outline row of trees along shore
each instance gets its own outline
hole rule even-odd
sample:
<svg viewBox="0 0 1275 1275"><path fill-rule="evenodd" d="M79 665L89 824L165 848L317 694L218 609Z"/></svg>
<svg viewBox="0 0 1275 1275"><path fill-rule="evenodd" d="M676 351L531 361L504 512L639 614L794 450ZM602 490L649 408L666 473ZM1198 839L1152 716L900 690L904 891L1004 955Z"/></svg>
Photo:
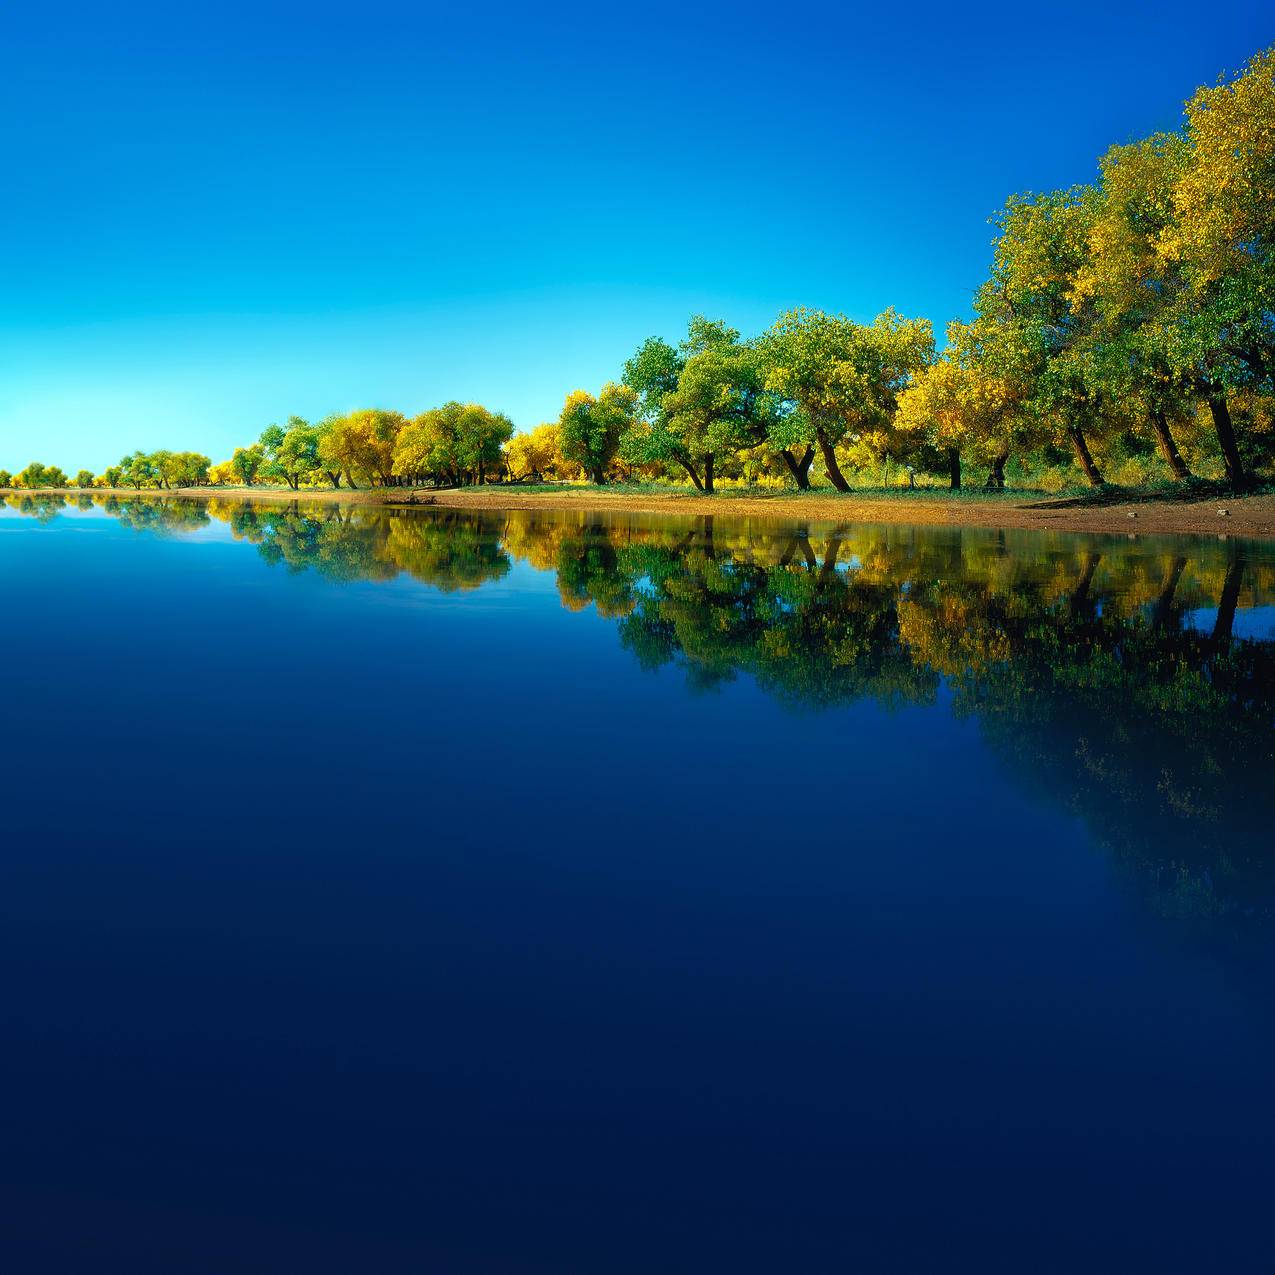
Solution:
<svg viewBox="0 0 1275 1275"><path fill-rule="evenodd" d="M567 396L559 420L519 434L509 417L476 404L453 402L415 416L377 409L271 426L220 465L194 452L134 452L98 475L34 463L15 476L0 470L0 486L147 488L271 484L288 488L482 484L493 480L688 481L707 494L723 483L848 490L854 478L960 484L971 466L985 487L1004 487L1009 465L1024 483L1070 471L1091 485L1217 477L1239 488L1269 470L1275 459L1275 55L1275 48L1255 57L1241 75L1195 92L1180 129L1111 148L1101 159L1097 181L1062 190L1012 197L997 217L991 273L975 294L972 319L952 322L940 352L929 321L886 311L868 324L805 307L791 310L751 339L721 321L695 316L681 342L651 336L624 364L620 378L594 394L579 389Z"/></svg>

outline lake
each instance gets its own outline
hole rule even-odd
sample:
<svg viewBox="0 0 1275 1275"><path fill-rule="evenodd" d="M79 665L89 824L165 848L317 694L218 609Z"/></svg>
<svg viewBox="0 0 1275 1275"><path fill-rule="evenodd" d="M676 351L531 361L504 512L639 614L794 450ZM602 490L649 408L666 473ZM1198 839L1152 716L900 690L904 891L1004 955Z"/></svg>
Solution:
<svg viewBox="0 0 1275 1275"><path fill-rule="evenodd" d="M510 513L88 497L10 500L0 513L4 669L0 1065L4 1075L3 1248L10 1271L570 1273L1259 1270L1269 1262L1275 1157L1275 546L1248 542L561 512Z"/></svg>

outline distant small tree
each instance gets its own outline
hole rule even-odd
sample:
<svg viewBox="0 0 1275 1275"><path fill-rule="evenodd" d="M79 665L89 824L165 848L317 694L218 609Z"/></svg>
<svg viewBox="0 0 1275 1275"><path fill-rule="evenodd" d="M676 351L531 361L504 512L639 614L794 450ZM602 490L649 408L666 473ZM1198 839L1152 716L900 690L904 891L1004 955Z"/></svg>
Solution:
<svg viewBox="0 0 1275 1275"><path fill-rule="evenodd" d="M112 489L119 488L123 473L122 467L117 465L106 467L101 477L102 483L106 486Z"/></svg>
<svg viewBox="0 0 1275 1275"><path fill-rule="evenodd" d="M507 448L507 461L511 475L515 481L561 477L567 465L560 451L560 431L557 423L543 423L530 432L514 434Z"/></svg>
<svg viewBox="0 0 1275 1275"><path fill-rule="evenodd" d="M263 445L257 443L249 447L235 449L230 462L236 476L246 485L252 486L265 458Z"/></svg>
<svg viewBox="0 0 1275 1275"><path fill-rule="evenodd" d="M309 480L320 468L319 443L319 430L301 418L295 416L290 418L288 430L280 441L270 464L274 471L294 490L298 489L301 482Z"/></svg>
<svg viewBox="0 0 1275 1275"><path fill-rule="evenodd" d="M66 474L57 466L48 466L38 462L32 462L17 475L14 484L29 490L64 487L69 486Z"/></svg>
<svg viewBox="0 0 1275 1275"><path fill-rule="evenodd" d="M150 459L154 469L156 485L162 488L171 486L175 458L173 453L165 448L150 454Z"/></svg>
<svg viewBox="0 0 1275 1275"><path fill-rule="evenodd" d="M573 391L566 399L560 419L560 446L563 457L580 465L593 483L601 485L606 482L606 474L616 456L625 433L633 427L637 418L638 398L636 391L625 385L607 384L596 398L584 390Z"/></svg>
<svg viewBox="0 0 1275 1275"><path fill-rule="evenodd" d="M121 459L121 481L139 491L143 486L158 485L159 475L153 457L139 450Z"/></svg>
<svg viewBox="0 0 1275 1275"><path fill-rule="evenodd" d="M188 451L174 454L171 462L170 471L171 481L182 487L197 487L207 484L211 462L209 458L202 454Z"/></svg>
<svg viewBox="0 0 1275 1275"><path fill-rule="evenodd" d="M317 439L316 445L319 470L333 487L339 489L343 473L350 477L346 467L347 461L341 450L344 442L343 429L344 418L338 414L331 414L318 422L315 427Z"/></svg>
<svg viewBox="0 0 1275 1275"><path fill-rule="evenodd" d="M487 472L501 466L504 445L513 435L513 425L508 417L477 404L451 402L424 413L404 425L395 440L393 473L406 481L415 482L427 476L460 484L467 481L485 482Z"/></svg>
<svg viewBox="0 0 1275 1275"><path fill-rule="evenodd" d="M73 481L74 485L79 488L91 488L94 484L94 475L89 469L81 469L76 475Z"/></svg>
<svg viewBox="0 0 1275 1275"><path fill-rule="evenodd" d="M13 478L11 472L0 468L0 488L10 488L13 484Z"/></svg>
<svg viewBox="0 0 1275 1275"><path fill-rule="evenodd" d="M368 481L386 486L393 484L393 472L395 439L408 420L399 413L380 409L363 409L325 423L322 432L321 456L325 471L341 470L352 487L356 475L361 475Z"/></svg>

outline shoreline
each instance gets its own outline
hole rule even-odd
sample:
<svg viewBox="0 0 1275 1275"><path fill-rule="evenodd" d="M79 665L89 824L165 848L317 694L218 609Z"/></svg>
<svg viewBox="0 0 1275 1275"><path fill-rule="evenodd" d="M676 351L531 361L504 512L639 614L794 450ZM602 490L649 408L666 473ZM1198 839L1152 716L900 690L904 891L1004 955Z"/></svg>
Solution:
<svg viewBox="0 0 1275 1275"><path fill-rule="evenodd" d="M1275 494L1166 498L1158 493L1144 497L1122 494L1106 505L1053 496L975 495L952 497L942 490L893 495L876 492L814 493L779 492L774 494L725 492L709 497L690 492L610 492L587 487L521 491L514 484L457 489L381 489L291 491L277 488L217 487L105 491L4 489L3 496L54 495L70 500L81 494L127 498L246 499L279 503L338 502L392 507L433 507L482 510L590 510L700 516L708 514L757 518L963 526L1120 534L1207 534L1275 540Z"/></svg>

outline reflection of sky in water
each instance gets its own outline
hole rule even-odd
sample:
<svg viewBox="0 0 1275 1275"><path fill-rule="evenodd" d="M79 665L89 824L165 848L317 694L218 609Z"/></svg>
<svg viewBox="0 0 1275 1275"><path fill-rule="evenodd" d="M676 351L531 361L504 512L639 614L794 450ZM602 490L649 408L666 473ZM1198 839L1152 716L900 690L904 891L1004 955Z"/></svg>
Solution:
<svg viewBox="0 0 1275 1275"><path fill-rule="evenodd" d="M1275 640L1275 605L1262 605L1246 608L1241 606L1236 609L1231 635L1235 638L1266 641ZM1205 634L1212 633L1218 615L1217 608L1199 608L1183 612L1183 626Z"/></svg>

